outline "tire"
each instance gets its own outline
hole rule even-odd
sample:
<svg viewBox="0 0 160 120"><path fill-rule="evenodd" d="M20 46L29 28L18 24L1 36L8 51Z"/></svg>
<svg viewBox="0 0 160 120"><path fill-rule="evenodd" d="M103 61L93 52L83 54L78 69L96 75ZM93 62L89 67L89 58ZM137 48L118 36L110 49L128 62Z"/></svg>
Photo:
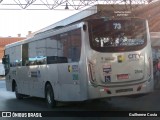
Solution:
<svg viewBox="0 0 160 120"><path fill-rule="evenodd" d="M46 87L45 92L45 96L48 107L52 108L56 107L56 102L54 98L54 93L51 85L49 84L47 84Z"/></svg>
<svg viewBox="0 0 160 120"><path fill-rule="evenodd" d="M16 84L15 85L14 89L15 87L15 95L18 100L23 99L23 95L18 93L18 88Z"/></svg>

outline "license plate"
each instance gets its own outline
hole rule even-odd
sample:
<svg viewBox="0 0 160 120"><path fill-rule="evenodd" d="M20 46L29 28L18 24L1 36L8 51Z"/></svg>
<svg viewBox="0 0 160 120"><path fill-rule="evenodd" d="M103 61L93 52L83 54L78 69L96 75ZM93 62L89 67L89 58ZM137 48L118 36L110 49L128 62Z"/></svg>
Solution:
<svg viewBox="0 0 160 120"><path fill-rule="evenodd" d="M116 90L116 93L129 92L133 91L133 88L129 88L127 89L122 89Z"/></svg>
<svg viewBox="0 0 160 120"><path fill-rule="evenodd" d="M118 74L117 77L118 80L129 79L129 75L127 74Z"/></svg>

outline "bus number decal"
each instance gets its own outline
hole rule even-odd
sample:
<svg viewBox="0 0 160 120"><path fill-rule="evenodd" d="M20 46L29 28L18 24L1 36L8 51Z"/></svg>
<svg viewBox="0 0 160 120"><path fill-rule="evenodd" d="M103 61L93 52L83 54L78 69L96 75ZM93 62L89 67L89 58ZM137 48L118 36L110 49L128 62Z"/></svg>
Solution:
<svg viewBox="0 0 160 120"><path fill-rule="evenodd" d="M114 29L120 30L121 28L121 24L119 23L113 23Z"/></svg>
<svg viewBox="0 0 160 120"><path fill-rule="evenodd" d="M143 73L143 71L141 70L135 70L135 74Z"/></svg>

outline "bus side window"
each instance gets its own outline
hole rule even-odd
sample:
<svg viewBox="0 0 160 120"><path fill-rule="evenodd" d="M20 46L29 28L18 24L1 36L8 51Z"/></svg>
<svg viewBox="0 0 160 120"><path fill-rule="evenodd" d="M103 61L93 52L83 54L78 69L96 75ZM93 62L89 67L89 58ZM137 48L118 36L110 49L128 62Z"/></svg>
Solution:
<svg viewBox="0 0 160 120"><path fill-rule="evenodd" d="M68 63L67 57L58 57L58 63Z"/></svg>
<svg viewBox="0 0 160 120"><path fill-rule="evenodd" d="M72 60L72 62L78 62L80 58L80 49L78 47L74 46L70 48L69 47L69 52L71 57L70 57Z"/></svg>
<svg viewBox="0 0 160 120"><path fill-rule="evenodd" d="M57 63L57 56L47 56L47 64L53 64Z"/></svg>
<svg viewBox="0 0 160 120"><path fill-rule="evenodd" d="M29 64L28 62L29 66L30 66L36 65L36 61L37 60L36 56L37 58L36 49L37 45L36 47L37 41L33 41L35 42L29 42L28 45L28 58Z"/></svg>
<svg viewBox="0 0 160 120"><path fill-rule="evenodd" d="M47 54L46 53L47 49L46 44L47 40L45 39L40 39L42 40L38 40L36 43L36 50L35 48L36 52L35 54L36 56L36 65L41 65L46 64L46 58Z"/></svg>
<svg viewBox="0 0 160 120"><path fill-rule="evenodd" d="M60 38L59 46L62 46L60 47L62 51L61 55L60 52L58 56L62 56L64 57L63 59L64 61L66 57L68 59L66 59L67 61L65 62L78 62L80 60L81 42L81 29L75 29L77 30L73 30L59 35L60 36L59 40Z"/></svg>
<svg viewBox="0 0 160 120"><path fill-rule="evenodd" d="M24 44L22 46L22 66L25 66L28 61L29 57L28 59L28 46L29 48L28 43Z"/></svg>
<svg viewBox="0 0 160 120"><path fill-rule="evenodd" d="M51 64L62 63L67 63L68 61L66 57L62 57L54 56L48 56L47 59L47 64Z"/></svg>
<svg viewBox="0 0 160 120"><path fill-rule="evenodd" d="M47 60L47 64L64 63L78 62L80 59L81 43L81 29L79 29L81 28L77 29L63 33L53 36L50 37L46 39L46 52Z"/></svg>

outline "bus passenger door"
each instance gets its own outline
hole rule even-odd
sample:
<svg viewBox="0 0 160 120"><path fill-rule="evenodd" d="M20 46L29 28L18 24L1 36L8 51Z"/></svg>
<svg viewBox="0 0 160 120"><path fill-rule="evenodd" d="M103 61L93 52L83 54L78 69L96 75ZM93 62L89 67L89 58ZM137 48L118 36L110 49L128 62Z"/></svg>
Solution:
<svg viewBox="0 0 160 120"><path fill-rule="evenodd" d="M31 84L30 85L31 89L31 93L33 96L42 97L43 97L43 93L44 91L43 87L43 83L45 79L46 75L45 77L46 67L46 65L36 65L33 69L32 67L30 78L31 76Z"/></svg>

